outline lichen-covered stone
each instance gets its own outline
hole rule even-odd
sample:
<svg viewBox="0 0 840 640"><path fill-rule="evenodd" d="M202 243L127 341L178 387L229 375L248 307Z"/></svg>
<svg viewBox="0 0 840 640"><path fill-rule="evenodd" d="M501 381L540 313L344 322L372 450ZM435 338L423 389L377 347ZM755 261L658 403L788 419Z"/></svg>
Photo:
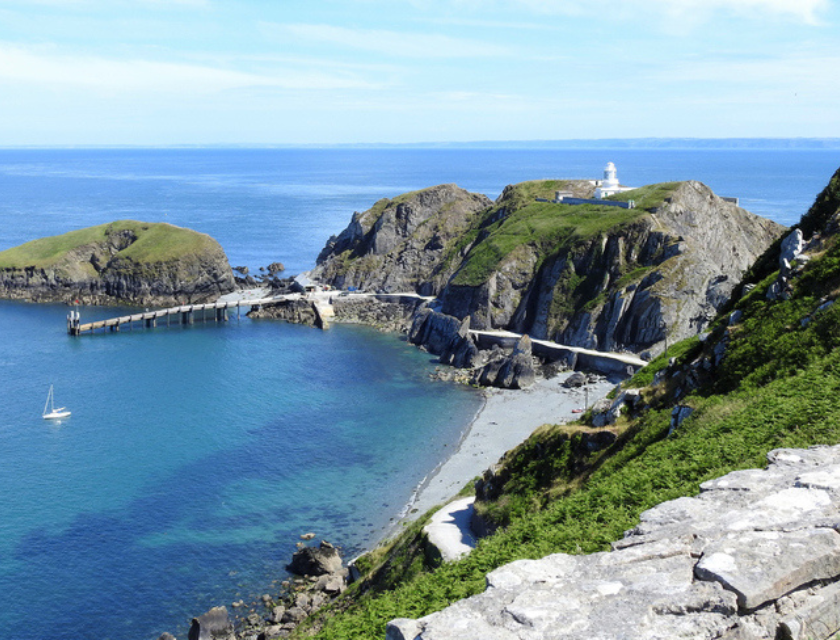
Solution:
<svg viewBox="0 0 840 640"><path fill-rule="evenodd" d="M388 639L437 640L575 640L632 638L639 640L674 638L764 640L779 638L827 640L840 629L840 580L840 535L835 530L840 512L840 446L795 450L777 450L768 455L770 466L764 470L741 470L702 484L700 496L669 501L642 513L640 524L613 545L615 550L581 557L555 553L540 560L520 560L488 573L486 591L419 620L396 620L388 628Z"/></svg>

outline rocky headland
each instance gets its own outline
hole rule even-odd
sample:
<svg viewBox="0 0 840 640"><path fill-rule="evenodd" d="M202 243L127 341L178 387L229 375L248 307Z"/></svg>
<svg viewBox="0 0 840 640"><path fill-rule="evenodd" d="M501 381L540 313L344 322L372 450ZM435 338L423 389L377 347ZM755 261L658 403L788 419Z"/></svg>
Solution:
<svg viewBox="0 0 840 640"><path fill-rule="evenodd" d="M209 302L235 289L234 274L220 245L207 235L168 224L131 221L119 221L40 239L0 252L0 297L35 302L72 302L77 300L82 304L121 304L167 306L179 304Z"/></svg>
<svg viewBox="0 0 840 640"><path fill-rule="evenodd" d="M547 201L560 188L587 197L595 187L584 181L550 181L525 182L507 187L495 203L452 185L443 185L378 202L366 212L354 214L349 227L328 242L309 277L338 289L352 287L370 291L415 293L439 298L438 312L461 321L468 318L472 329L503 329L572 346L608 351L644 352L701 332L728 298L744 272L784 230L779 224L760 218L719 197L699 182L663 183L612 196L614 201L634 200L635 209L593 204L569 205Z"/></svg>

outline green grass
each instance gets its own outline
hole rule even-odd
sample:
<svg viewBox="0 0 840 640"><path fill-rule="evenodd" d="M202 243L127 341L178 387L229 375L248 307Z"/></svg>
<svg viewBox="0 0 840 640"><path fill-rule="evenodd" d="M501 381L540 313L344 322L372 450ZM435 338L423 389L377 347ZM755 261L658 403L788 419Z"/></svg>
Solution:
<svg viewBox="0 0 840 640"><path fill-rule="evenodd" d="M476 242L467 255L453 280L454 285L480 286L499 268L501 263L519 247L530 246L546 259L603 234L626 226L647 214L646 209L661 205L665 198L675 190L680 183L666 183L650 186L624 193L611 199L636 201L637 209L626 209L595 204L567 205L534 201L534 197L549 197L561 184L560 180L522 183L507 190L504 198L484 215L484 222L502 214L501 219L482 227Z"/></svg>
<svg viewBox="0 0 840 640"><path fill-rule="evenodd" d="M38 269L48 268L63 261L69 252L92 245L105 243L110 235L123 231L130 232L137 236L137 240L118 254L119 257L139 262L162 262L201 252L216 245L210 237L190 230L163 223L148 223L126 220L92 227L32 241L0 253L0 268L13 268L20 269L31 267Z"/></svg>
<svg viewBox="0 0 840 640"><path fill-rule="evenodd" d="M586 553L604 550L637 522L641 512L669 499L697 494L701 482L741 468L764 467L768 451L778 448L840 443L840 312L840 302L816 313L825 298L835 296L840 282L840 242L806 267L790 300L769 302L764 294L776 275L770 274L735 306L745 314L737 325L729 328L724 315L716 319L711 336L704 343L695 338L678 343L632 378L626 386L645 386L675 356L678 368L712 355L716 343L728 334L727 354L717 370L693 391L682 389L678 400L695 408L693 414L670 436L670 419L681 378L668 376L658 387L644 389L648 409L622 424L620 436L608 450L588 454L571 427L544 427L508 455L496 477L502 485L499 497L478 507L505 526L481 542L471 555L459 562L445 564L432 571L403 556L401 562L413 569L405 580L390 580L394 588L380 593L356 596L343 604L347 611L329 620L315 638L330 640L384 637L386 622L397 617L421 617L484 589L486 572L516 559L542 557L550 553Z"/></svg>

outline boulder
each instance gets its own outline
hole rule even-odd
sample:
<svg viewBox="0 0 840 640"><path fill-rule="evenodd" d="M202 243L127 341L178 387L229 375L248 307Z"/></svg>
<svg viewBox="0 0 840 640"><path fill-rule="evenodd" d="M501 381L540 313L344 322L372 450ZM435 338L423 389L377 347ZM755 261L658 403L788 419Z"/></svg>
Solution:
<svg viewBox="0 0 840 640"><path fill-rule="evenodd" d="M233 640L234 629L225 606L215 607L204 614L193 619L188 636L189 640Z"/></svg>
<svg viewBox="0 0 840 640"><path fill-rule="evenodd" d="M563 382L563 386L567 388L579 388L586 384L587 380L585 374L578 372L574 372Z"/></svg>
<svg viewBox="0 0 840 640"><path fill-rule="evenodd" d="M286 568L291 572L303 576L318 576L340 572L342 568L342 563L338 548L323 540L319 547L306 547L294 553L291 562Z"/></svg>
<svg viewBox="0 0 840 640"><path fill-rule="evenodd" d="M272 275L274 275L285 270L285 266L280 262L273 262L267 267L267 271Z"/></svg>
<svg viewBox="0 0 840 640"><path fill-rule="evenodd" d="M783 239L780 249L779 264L781 268L785 262L790 263L797 259L804 249L804 239L802 229L795 229Z"/></svg>
<svg viewBox="0 0 840 640"><path fill-rule="evenodd" d="M535 381L535 372L532 354L532 344L529 336L523 335L519 340L512 354L502 364L495 381L495 386L508 389L524 389L533 385Z"/></svg>

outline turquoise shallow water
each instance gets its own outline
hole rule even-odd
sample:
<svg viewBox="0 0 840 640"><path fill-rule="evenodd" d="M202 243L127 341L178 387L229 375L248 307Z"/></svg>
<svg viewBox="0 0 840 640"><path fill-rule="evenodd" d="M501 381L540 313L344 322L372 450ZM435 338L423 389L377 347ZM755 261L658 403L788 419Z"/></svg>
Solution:
<svg viewBox="0 0 840 640"><path fill-rule="evenodd" d="M345 547L349 556L374 542L408 500L417 483L442 458L477 408L477 397L467 389L428 381L429 357L397 339L370 330L338 326L328 332L268 321L235 320L222 327L212 324L71 338L63 334L64 307L0 303L0 331L36 348L4 349L0 369L7 386L0 426L0 483L5 489L0 515L0 585L9 596L1 615L3 629L24 629L48 593L50 617L59 616L71 637L123 638L152 637L212 605L257 596L280 576L300 534L310 530ZM41 420L40 412L48 384L55 384L57 398L74 412L58 425ZM6 637L27 638L48 637L35 627Z"/></svg>
<svg viewBox="0 0 840 640"><path fill-rule="evenodd" d="M0 639L153 639L166 630L185 638L190 617L220 603L257 597L279 579L300 533L310 531L345 546L349 556L373 543L405 504L417 484L456 443L480 402L472 390L429 381L430 358L399 339L363 328L337 326L326 332L265 320L166 328L71 338L65 334L65 306L0 302L0 588L6 597L0 611ZM310 267L327 237L345 227L353 211L366 209L379 198L448 181L496 197L507 183L542 177L595 177L610 159L627 185L697 177L724 195L740 196L743 206L784 223L796 221L839 164L836 151L700 151L346 150L127 150L0 151L0 250L42 236L123 218L173 222L211 234L221 242L232 263L256 268L281 259L293 273ZM62 424L45 424L40 415L49 385L55 384L57 401L74 411ZM85 321L116 314L117 309L82 309Z"/></svg>

